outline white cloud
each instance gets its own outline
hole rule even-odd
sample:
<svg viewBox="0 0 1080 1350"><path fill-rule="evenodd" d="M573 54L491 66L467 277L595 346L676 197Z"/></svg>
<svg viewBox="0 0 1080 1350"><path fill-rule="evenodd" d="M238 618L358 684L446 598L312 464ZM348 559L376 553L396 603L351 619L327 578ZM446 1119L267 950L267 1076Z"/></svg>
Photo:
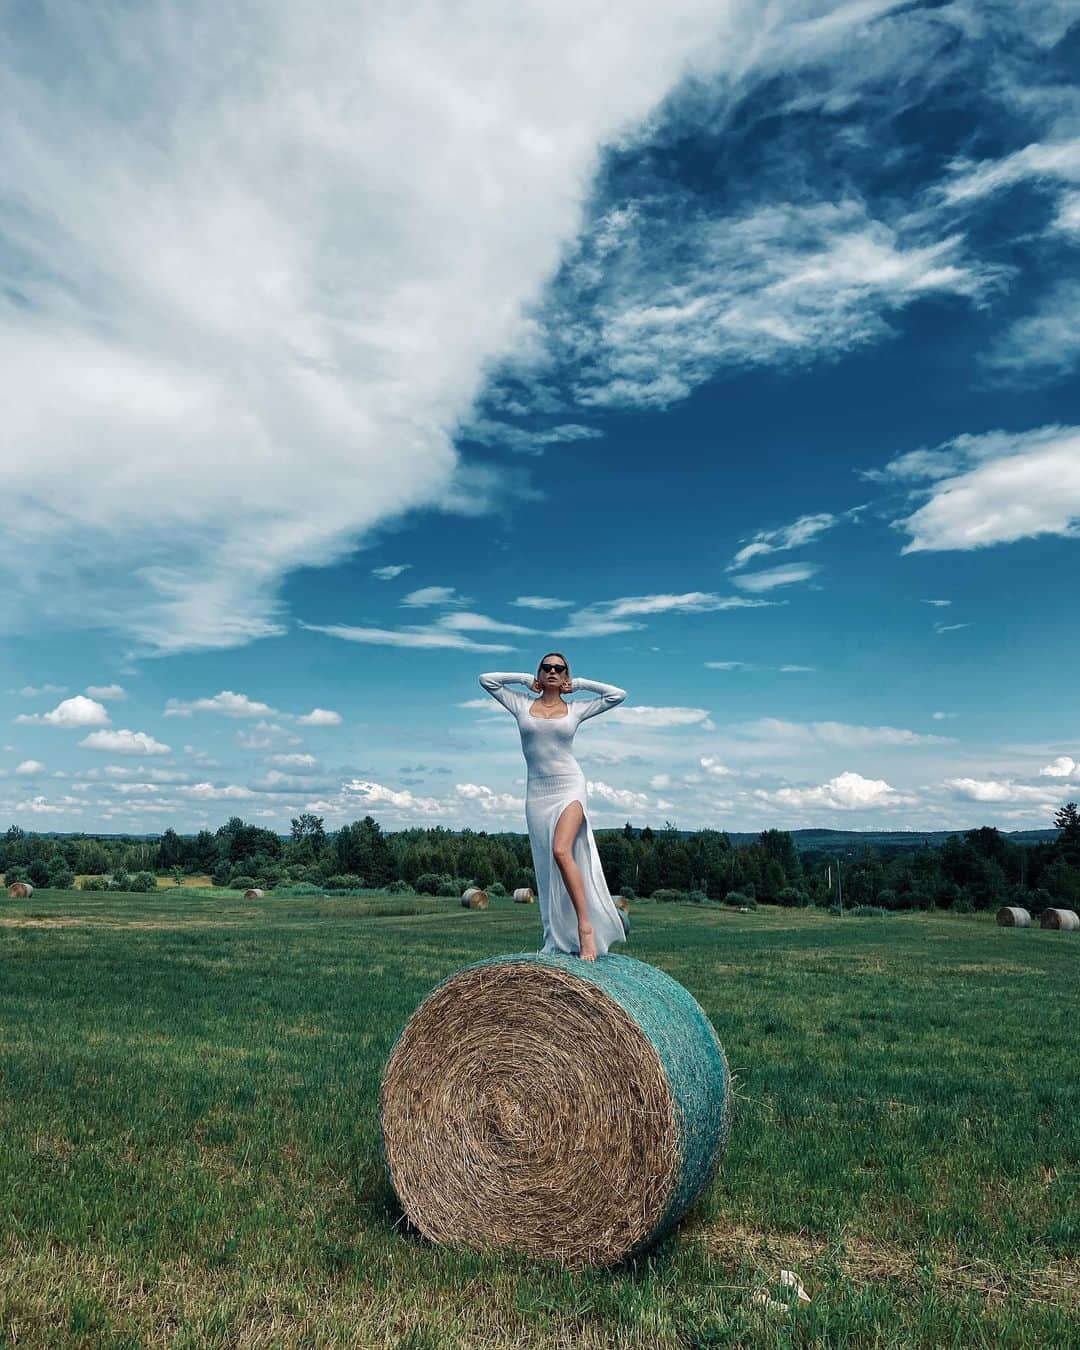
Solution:
<svg viewBox="0 0 1080 1350"><path fill-rule="evenodd" d="M727 671L746 670L755 668L747 663L739 661L709 661L704 663L706 668Z"/></svg>
<svg viewBox="0 0 1080 1350"><path fill-rule="evenodd" d="M1049 184L1080 183L1080 137L1049 144L1033 143L1001 159L973 163L969 161L954 161L951 167L954 177L941 189L947 201L955 203L982 198L1019 182L1033 180Z"/></svg>
<svg viewBox="0 0 1080 1350"><path fill-rule="evenodd" d="M86 688L85 693L95 699L107 701L118 701L126 699L126 692L122 686L115 684L100 686L91 685Z"/></svg>
<svg viewBox="0 0 1080 1350"><path fill-rule="evenodd" d="M277 753L270 756L272 762L282 768L289 768L295 770L316 769L318 762L314 756L306 753Z"/></svg>
<svg viewBox="0 0 1080 1350"><path fill-rule="evenodd" d="M181 787L177 790L198 801L216 801L253 800L258 794L248 788L237 785L216 786L209 782L204 782L193 785Z"/></svg>
<svg viewBox="0 0 1080 1350"><path fill-rule="evenodd" d="M22 697L37 697L43 695L65 693L68 687L47 683L40 686L26 685L19 692Z"/></svg>
<svg viewBox="0 0 1080 1350"><path fill-rule="evenodd" d="M45 772L46 766L40 762L32 759L28 759L21 762L15 769L15 774L21 776L30 776L39 774Z"/></svg>
<svg viewBox="0 0 1080 1350"><path fill-rule="evenodd" d="M469 612L443 614L437 621L440 627L455 631L501 632L516 634L534 634L537 630L530 628L498 621L485 615Z"/></svg>
<svg viewBox="0 0 1080 1350"><path fill-rule="evenodd" d="M466 604L471 603L470 598L460 595L454 587L433 585L415 590L405 595L399 603L404 606L417 607L424 607L451 604Z"/></svg>
<svg viewBox="0 0 1080 1350"><path fill-rule="evenodd" d="M612 710L608 715L609 720L626 723L640 728L661 729L689 726L698 726L704 729L712 729L709 712L704 709L674 706L622 705Z"/></svg>
<svg viewBox="0 0 1080 1350"><path fill-rule="evenodd" d="M740 588L757 593L808 580L820 570L815 564L788 564L775 567L761 572L740 574L732 577L732 583Z"/></svg>
<svg viewBox="0 0 1080 1350"><path fill-rule="evenodd" d="M968 777L947 779L945 784L962 797L979 802L1012 802L1037 801L1050 804L1058 800L1059 792L1051 787L1034 787L1015 783L1011 780L978 780Z"/></svg>
<svg viewBox="0 0 1080 1350"><path fill-rule="evenodd" d="M407 790L396 790L381 784L366 780L355 779L342 785L344 790L357 798L366 806L383 805L414 811L426 815L435 815L443 813L445 809L444 804L435 798L417 796Z"/></svg>
<svg viewBox="0 0 1080 1350"><path fill-rule="evenodd" d="M718 778L730 777L734 775L735 771L725 766L715 756L702 756L699 760L700 767L711 777Z"/></svg>
<svg viewBox="0 0 1080 1350"><path fill-rule="evenodd" d="M914 804L916 798L897 792L887 781L866 778L855 772L847 771L818 786L803 788L784 787L772 792L760 789L754 793L759 799L794 808L821 807L831 810L857 810L871 808L891 808Z"/></svg>
<svg viewBox="0 0 1080 1350"><path fill-rule="evenodd" d="M736 553L728 570L741 568L754 557L804 546L838 523L838 517L828 512L804 515L788 525L774 529L758 531L749 543L745 545Z"/></svg>
<svg viewBox="0 0 1080 1350"><path fill-rule="evenodd" d="M56 708L45 714L21 714L14 719L16 723L33 724L42 724L71 729L93 726L108 725L110 720L107 710L100 702L81 695L76 695L60 702Z"/></svg>
<svg viewBox="0 0 1080 1350"><path fill-rule="evenodd" d="M351 642L421 649L447 649L496 652L513 651L514 647L503 644L478 643L462 635L440 627L406 626L400 629L388 629L337 624L331 625L315 625L302 622L300 627Z"/></svg>
<svg viewBox="0 0 1080 1350"><path fill-rule="evenodd" d="M78 815L82 813L82 806L78 799L70 796L65 797L59 802L49 802L42 794L26 801L19 802L15 808L15 812L39 815Z"/></svg>
<svg viewBox="0 0 1080 1350"><path fill-rule="evenodd" d="M952 743L950 738L916 732L886 725L873 726L827 721L797 723L771 718L764 718L735 727L737 732L753 741L789 747L827 746L845 749L864 749L880 747L912 747Z"/></svg>
<svg viewBox="0 0 1080 1350"><path fill-rule="evenodd" d="M511 794L497 793L487 785L466 783L455 785L455 792L463 799L476 804L483 811L495 814L523 811L524 807L524 800Z"/></svg>
<svg viewBox="0 0 1080 1350"><path fill-rule="evenodd" d="M815 673L817 668L812 666L799 664L785 664L777 668L782 673Z"/></svg>
<svg viewBox="0 0 1080 1350"><path fill-rule="evenodd" d="M1073 777L1080 778L1080 764L1070 756L1066 755L1057 757L1049 764L1039 770L1040 775L1057 779L1061 779Z"/></svg>
<svg viewBox="0 0 1080 1350"><path fill-rule="evenodd" d="M340 726L343 720L341 714L335 711L316 707L306 714L297 717L298 724L309 726Z"/></svg>
<svg viewBox="0 0 1080 1350"><path fill-rule="evenodd" d="M587 789L589 796L622 809L643 811L648 809L649 801L646 794L628 789L619 789L600 781L587 781Z"/></svg>
<svg viewBox="0 0 1080 1350"><path fill-rule="evenodd" d="M196 712L212 712L234 718L263 717L274 714L275 710L266 704L229 690L223 690L214 696L198 699L190 702L171 698L167 701L163 716L168 717L187 717Z"/></svg>
<svg viewBox="0 0 1080 1350"><path fill-rule="evenodd" d="M241 750L268 750L279 744L292 745L301 745L301 738L279 724L261 720L250 732L238 731L234 737L234 742ZM184 748L196 758L205 763L205 752L198 751L191 747Z"/></svg>
<svg viewBox="0 0 1080 1350"><path fill-rule="evenodd" d="M1059 283L1039 297L1033 312L1017 319L997 338L982 359L983 366L1006 383L1022 387L1064 378L1080 363L1080 282L1067 280Z"/></svg>
<svg viewBox="0 0 1080 1350"><path fill-rule="evenodd" d="M667 773L659 773L650 777L649 782L649 786L653 791L669 790L673 785L672 776Z"/></svg>
<svg viewBox="0 0 1080 1350"><path fill-rule="evenodd" d="M953 719L958 715L954 712L944 711L935 711L932 715L932 720L942 720Z"/></svg>
<svg viewBox="0 0 1080 1350"><path fill-rule="evenodd" d="M937 623L934 626L934 632L938 634L962 630L971 627L972 623L962 623L949 624Z"/></svg>
<svg viewBox="0 0 1080 1350"><path fill-rule="evenodd" d="M147 733L122 729L120 730L103 730L92 732L79 743L80 747L123 754L152 755L168 754L171 747L158 741Z"/></svg>
<svg viewBox="0 0 1080 1350"><path fill-rule="evenodd" d="M952 601L948 599L924 599L922 603L935 607L946 607L951 606Z"/></svg>
<svg viewBox="0 0 1080 1350"><path fill-rule="evenodd" d="M577 231L601 147L648 116L690 66L725 62L740 25L740 52L759 25L752 16L699 0L627 1L616 24L604 5L389 4L330 1L311 11L277 0L249 7L160 5L46 8L7 35L0 154L20 208L5 215L0 360L6 378L0 490L35 549L13 538L3 544L5 631L45 619L113 626L162 651L229 646L283 632L277 590L286 570L342 559L371 531L413 509L489 510L507 475L461 470L451 440L494 360L522 336L524 315ZM78 493L57 494L56 484L78 481Z"/></svg>
<svg viewBox="0 0 1080 1350"><path fill-rule="evenodd" d="M381 580L393 580L411 567L413 564L400 564L386 565L372 569L371 575Z"/></svg>
<svg viewBox="0 0 1080 1350"><path fill-rule="evenodd" d="M1028 432L1012 433L997 431L978 436L961 436L936 450L903 456L885 468L896 477L934 477L929 499L911 515L895 523L911 536L902 552L969 550L1047 534L1069 536L1077 534L1080 521L1080 427L1048 426Z"/></svg>
<svg viewBox="0 0 1080 1350"><path fill-rule="evenodd" d="M512 605L540 610L547 610L572 607L575 602L555 598L531 595L526 595L518 597L510 602Z"/></svg>
<svg viewBox="0 0 1080 1350"><path fill-rule="evenodd" d="M667 613L698 613L762 607L772 603L739 596L722 596L715 593L694 591L680 594L660 594L626 597L590 604L569 617L568 625L556 633L556 637L588 637L607 636L644 627L637 619Z"/></svg>

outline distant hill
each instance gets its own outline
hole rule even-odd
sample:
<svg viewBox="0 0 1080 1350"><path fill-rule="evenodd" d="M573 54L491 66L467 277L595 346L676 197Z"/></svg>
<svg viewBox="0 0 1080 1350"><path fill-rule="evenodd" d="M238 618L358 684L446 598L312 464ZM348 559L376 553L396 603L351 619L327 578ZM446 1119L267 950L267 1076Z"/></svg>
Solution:
<svg viewBox="0 0 1080 1350"><path fill-rule="evenodd" d="M914 849L926 846L937 847L950 837L962 837L967 830L917 831L853 831L822 829L804 829L791 831L797 850L802 852L837 850L848 852L869 845L879 848ZM1017 844L1033 844L1055 841L1059 832L1055 829L1049 829L1002 832L1003 836ZM753 843L759 836L758 832L749 833L728 831L732 844L739 845Z"/></svg>

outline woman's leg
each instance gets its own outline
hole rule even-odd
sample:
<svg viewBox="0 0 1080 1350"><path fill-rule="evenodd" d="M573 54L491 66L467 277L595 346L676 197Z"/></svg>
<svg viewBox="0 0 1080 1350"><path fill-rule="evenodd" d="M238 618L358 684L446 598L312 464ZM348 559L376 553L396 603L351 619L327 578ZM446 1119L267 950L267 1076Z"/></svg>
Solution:
<svg viewBox="0 0 1080 1350"><path fill-rule="evenodd" d="M577 915L580 955L583 960L596 960L596 949L593 929L589 916L583 878L573 856L573 845L584 821L584 814L580 803L575 801L569 804L561 813L554 832L552 851Z"/></svg>

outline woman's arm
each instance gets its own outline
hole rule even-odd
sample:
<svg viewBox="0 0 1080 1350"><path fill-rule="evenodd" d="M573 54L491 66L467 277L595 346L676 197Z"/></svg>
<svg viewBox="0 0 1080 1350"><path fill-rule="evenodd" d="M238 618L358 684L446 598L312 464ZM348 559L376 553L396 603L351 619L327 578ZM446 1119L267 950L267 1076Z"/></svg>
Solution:
<svg viewBox="0 0 1080 1350"><path fill-rule="evenodd" d="M578 718L579 722L609 710L621 704L626 698L626 691L618 687L574 676L571 681L572 691L585 690L597 693L598 697L584 704Z"/></svg>
<svg viewBox="0 0 1080 1350"><path fill-rule="evenodd" d="M508 710L515 714L523 704L528 702L524 695L508 690L504 686L511 683L522 683L530 688L536 676L526 673L502 673L493 672L479 675L480 686Z"/></svg>

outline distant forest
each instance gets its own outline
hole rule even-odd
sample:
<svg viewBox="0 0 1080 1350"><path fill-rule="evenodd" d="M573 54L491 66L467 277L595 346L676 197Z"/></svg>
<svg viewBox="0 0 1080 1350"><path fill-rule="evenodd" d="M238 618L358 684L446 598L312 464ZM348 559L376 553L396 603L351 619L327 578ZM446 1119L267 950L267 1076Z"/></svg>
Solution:
<svg viewBox="0 0 1080 1350"><path fill-rule="evenodd" d="M1054 816L1055 835L1036 842L1020 841L987 826L914 847L909 839L892 847L878 834L875 843L829 847L827 833L809 832L810 845L800 850L792 833L771 828L745 842L734 842L723 830L634 827L594 832L610 889L629 898L733 904L876 906L887 910L940 908L971 912L1015 903L1036 913L1051 905L1080 909L1080 815L1076 803L1067 803ZM20 879L41 887L136 891L156 889L159 876L209 875L216 886L348 892L371 888L457 896L467 885L479 885L495 895L534 884L528 835L438 828L385 832L371 816L328 832L321 816L304 814L293 819L289 838L234 817L217 829L184 836L170 828L158 837L33 834L12 825L0 842L0 865L7 884Z"/></svg>

